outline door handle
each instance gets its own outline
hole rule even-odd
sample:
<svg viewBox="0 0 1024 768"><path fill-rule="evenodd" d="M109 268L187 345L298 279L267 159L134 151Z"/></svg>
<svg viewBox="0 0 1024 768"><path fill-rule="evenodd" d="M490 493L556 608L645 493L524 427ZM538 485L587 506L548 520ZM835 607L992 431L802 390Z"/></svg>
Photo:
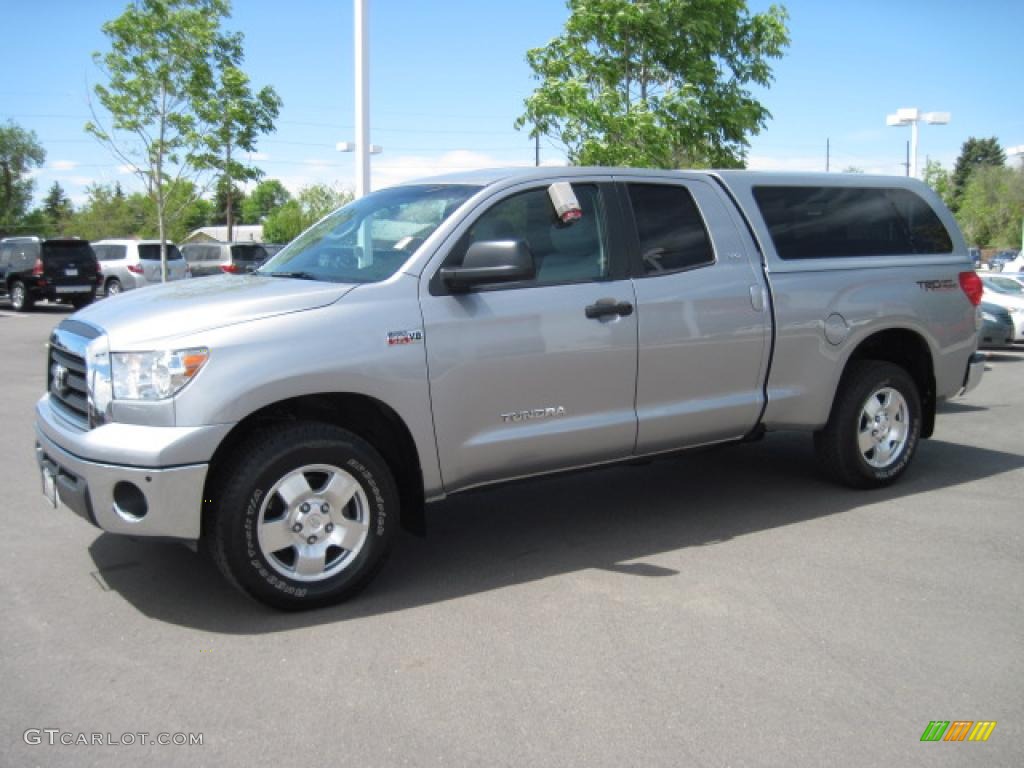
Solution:
<svg viewBox="0 0 1024 768"><path fill-rule="evenodd" d="M625 317L633 314L633 306L629 301L618 302L614 299L599 299L597 302L586 307L585 312L587 318L594 319L614 315Z"/></svg>

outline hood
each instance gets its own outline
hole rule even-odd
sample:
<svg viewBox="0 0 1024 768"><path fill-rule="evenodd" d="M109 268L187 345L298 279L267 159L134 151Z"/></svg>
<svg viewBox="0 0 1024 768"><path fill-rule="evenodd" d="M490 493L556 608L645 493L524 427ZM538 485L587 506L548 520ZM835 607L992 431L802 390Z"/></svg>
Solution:
<svg viewBox="0 0 1024 768"><path fill-rule="evenodd" d="M277 315L314 309L334 303L353 289L354 285L280 277L223 275L205 278L188 279L129 291L112 298L101 300L75 314L74 318L105 330L110 337L112 347L134 345L144 342L153 342Z"/></svg>

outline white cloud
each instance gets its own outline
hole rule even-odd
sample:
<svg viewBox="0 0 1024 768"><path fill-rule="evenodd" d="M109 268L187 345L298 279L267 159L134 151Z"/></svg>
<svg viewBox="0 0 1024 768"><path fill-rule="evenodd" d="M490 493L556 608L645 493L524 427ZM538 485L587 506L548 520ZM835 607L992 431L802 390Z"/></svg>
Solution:
<svg viewBox="0 0 1024 768"><path fill-rule="evenodd" d="M137 169L134 165L123 164L119 165L117 169L120 174L133 174L137 172Z"/></svg>
<svg viewBox="0 0 1024 768"><path fill-rule="evenodd" d="M268 153L260 152L252 152L248 154L248 159L253 162L269 161L271 157Z"/></svg>
<svg viewBox="0 0 1024 768"><path fill-rule="evenodd" d="M50 163L48 167L50 170L59 171L70 171L77 167L80 163L76 161L68 160L55 160Z"/></svg>

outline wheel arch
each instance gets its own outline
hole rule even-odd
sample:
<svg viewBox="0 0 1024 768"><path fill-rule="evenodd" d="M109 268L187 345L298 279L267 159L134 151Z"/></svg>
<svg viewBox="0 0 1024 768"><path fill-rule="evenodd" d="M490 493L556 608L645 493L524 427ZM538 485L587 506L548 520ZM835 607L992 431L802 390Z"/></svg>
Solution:
<svg viewBox="0 0 1024 768"><path fill-rule="evenodd" d="M204 491L204 500L210 500L213 485L218 482L218 471L227 456L242 448L248 437L257 431L283 422L316 421L333 424L356 434L372 445L381 455L394 475L400 498L400 521L403 528L419 535L425 534L424 483L419 453L409 428L395 411L385 403L368 395L335 392L303 395L269 404L251 413L234 426L221 442L211 458ZM207 513L210 502L204 501L204 529L209 517Z"/></svg>
<svg viewBox="0 0 1024 768"><path fill-rule="evenodd" d="M928 342L918 331L908 328L890 328L876 331L859 342L847 358L839 382L845 376L852 362L863 360L879 360L889 362L906 370L917 386L921 401L922 414L921 437L928 438L933 434L936 408L936 387L933 355ZM833 394L833 406L836 399Z"/></svg>

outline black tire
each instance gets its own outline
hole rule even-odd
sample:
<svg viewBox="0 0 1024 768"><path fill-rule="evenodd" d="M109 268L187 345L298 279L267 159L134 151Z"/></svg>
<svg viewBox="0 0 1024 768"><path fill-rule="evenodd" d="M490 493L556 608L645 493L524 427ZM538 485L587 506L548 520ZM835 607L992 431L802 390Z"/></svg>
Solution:
<svg viewBox="0 0 1024 768"><path fill-rule="evenodd" d="M823 467L834 480L851 487L862 489L879 488L890 484L903 474L913 457L920 439L921 421L920 396L915 382L903 368L887 362L865 360L851 362L844 373L826 426L814 435L815 448ZM889 395L890 409L880 407ZM869 415L872 409L878 409L876 420ZM865 450L864 442L870 446L873 440L879 441ZM899 397L905 407L900 409ZM899 393L894 397L888 393Z"/></svg>
<svg viewBox="0 0 1024 768"><path fill-rule="evenodd" d="M10 284L9 294L12 307L16 312L25 312L30 311L33 307L35 302L26 285L20 280L15 280Z"/></svg>
<svg viewBox="0 0 1024 768"><path fill-rule="evenodd" d="M117 278L112 278L106 282L104 292L106 297L111 297L119 294L124 290L120 282Z"/></svg>
<svg viewBox="0 0 1024 768"><path fill-rule="evenodd" d="M387 464L370 444L347 430L328 424L301 422L276 425L258 433L237 449L211 480L204 516L204 536L208 550L227 580L254 599L281 610L299 610L335 604L353 596L367 585L388 557L399 520L399 495ZM323 488L316 491L318 470L309 467L326 467L337 472L323 472L325 486L332 476L346 483L353 479L359 484L351 501L330 510L329 516L319 513L321 501L331 498ZM321 535L317 545L325 548L325 571L321 576L303 579L297 571L307 532ZM313 509L300 511L298 502L289 506L276 486L299 474L316 496L292 496L312 503ZM294 540L274 552L266 552L262 532L265 525L283 524L286 537L295 532ZM347 549L327 543L336 539L333 529L349 544L347 524L362 530L359 546Z"/></svg>
<svg viewBox="0 0 1024 768"><path fill-rule="evenodd" d="M93 303L95 295L93 294L82 296L75 296L71 298L72 307L77 310L89 305Z"/></svg>

